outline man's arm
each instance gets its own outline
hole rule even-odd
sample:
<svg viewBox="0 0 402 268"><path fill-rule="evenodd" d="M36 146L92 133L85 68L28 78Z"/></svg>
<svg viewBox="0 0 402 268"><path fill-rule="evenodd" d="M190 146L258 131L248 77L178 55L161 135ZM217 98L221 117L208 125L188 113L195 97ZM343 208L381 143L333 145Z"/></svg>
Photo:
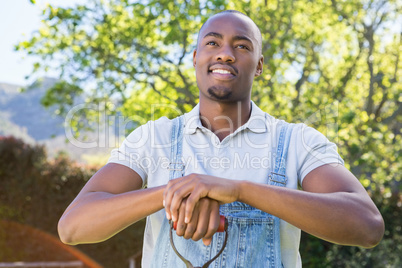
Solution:
<svg viewBox="0 0 402 268"><path fill-rule="evenodd" d="M169 182L164 193L164 200L168 218L178 218L178 208L183 197L187 197L186 210L186 220L191 220L192 209L199 198L208 197L223 203L238 201L243 202L276 216L305 231L326 240L336 243L347 245L354 245L366 247L372 247L379 243L384 233L384 222L378 210L359 181L344 167L340 165L324 165L313 170L303 180L303 191L255 183L248 181L237 181L202 175L194 174Z"/></svg>
<svg viewBox="0 0 402 268"><path fill-rule="evenodd" d="M274 215L313 235L338 244L372 247L378 244L382 238L384 231L384 222L378 210L359 181L345 168L340 165L335 166L325 165L310 172L303 180L303 191L269 187L265 189L256 185L246 184L243 188L249 188L250 191L241 191L240 200L249 204L258 206L262 210L269 210ZM249 195L254 191L254 196ZM269 195L266 199L263 195Z"/></svg>
<svg viewBox="0 0 402 268"><path fill-rule="evenodd" d="M142 183L142 179L136 172L129 168L118 164L109 163L96 173L83 188L75 199L66 210L59 221L58 228L60 239L65 243L73 245L83 243L93 243L103 241L109 238L118 232L139 220L163 208L162 203L164 186L146 189L141 189Z"/></svg>
<svg viewBox="0 0 402 268"><path fill-rule="evenodd" d="M93 243L104 241L130 225L143 218L162 209L163 192L166 185L153 188L141 189L142 183L142 179L136 172L125 166L111 163L105 166L93 176L66 210L59 221L58 230L60 238L64 243L69 244ZM178 223L177 233L193 240L198 240L202 238L206 245L210 244L212 235L217 231L219 224L219 206L217 201L207 198L202 198L197 205L193 220L187 224L184 223L184 219L179 219Z"/></svg>

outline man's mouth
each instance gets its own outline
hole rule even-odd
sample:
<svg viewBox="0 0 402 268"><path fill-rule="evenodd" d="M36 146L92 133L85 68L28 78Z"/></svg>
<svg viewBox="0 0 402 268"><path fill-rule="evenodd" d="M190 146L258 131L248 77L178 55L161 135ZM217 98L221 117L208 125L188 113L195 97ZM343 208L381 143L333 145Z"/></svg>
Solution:
<svg viewBox="0 0 402 268"><path fill-rule="evenodd" d="M234 78L237 74L237 70L233 67L228 65L216 64L214 65L212 65L209 69L209 74L210 72L213 76L215 78L219 80L229 80Z"/></svg>
<svg viewBox="0 0 402 268"><path fill-rule="evenodd" d="M231 74L231 72L227 70L220 69L216 69L211 71L212 73L227 74Z"/></svg>

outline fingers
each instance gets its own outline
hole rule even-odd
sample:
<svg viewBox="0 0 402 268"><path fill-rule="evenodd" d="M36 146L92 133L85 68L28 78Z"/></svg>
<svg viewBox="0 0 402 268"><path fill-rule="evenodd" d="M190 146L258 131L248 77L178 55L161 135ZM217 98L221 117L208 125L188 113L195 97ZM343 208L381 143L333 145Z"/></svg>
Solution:
<svg viewBox="0 0 402 268"><path fill-rule="evenodd" d="M215 200L207 198L202 198L198 203L194 211L193 218L191 222L197 222L196 228L191 237L193 241L197 241L202 238L205 245L209 245L212 239L212 237L216 232L218 230L220 218L219 213L219 203ZM198 220L196 221L195 217L198 217ZM187 234L190 235L190 230Z"/></svg>
<svg viewBox="0 0 402 268"><path fill-rule="evenodd" d="M204 236L203 237L203 241L204 245L210 245L213 236L217 231L219 227L220 221L219 207L219 203L216 200L210 199L211 200L210 204L210 208L208 226L207 230Z"/></svg>
<svg viewBox="0 0 402 268"><path fill-rule="evenodd" d="M197 231L199 227L199 215L198 211L199 207L198 204L195 209L195 212L192 218L192 219L187 225L185 233L183 237L186 239L190 239L191 237L194 241L193 236L196 231L197 233ZM182 212L181 210L180 213L184 212L184 208ZM183 214L184 216L184 213ZM180 218L180 215L179 216Z"/></svg>
<svg viewBox="0 0 402 268"><path fill-rule="evenodd" d="M206 233L202 239L204 244L204 245L208 246L212 242L212 238L213 236L217 231L219 227L220 220L219 211L219 204L218 207L217 213L211 213L210 215L208 229Z"/></svg>
<svg viewBox="0 0 402 268"><path fill-rule="evenodd" d="M191 174L180 178L169 181L164 192L164 204L167 218L176 221L178 216L178 211L180 207L181 203L184 198L188 198L186 206L184 219L186 223L190 222L193 215L194 209L197 203L201 198L208 197L218 201L223 204L226 203L230 203L238 200L241 187L241 181L237 181L200 174Z"/></svg>
<svg viewBox="0 0 402 268"><path fill-rule="evenodd" d="M177 221L176 229L176 233L178 236L182 236L184 235L186 231L186 227L187 227L185 222L184 221L184 215L186 199L184 199L179 209L180 212L179 213Z"/></svg>
<svg viewBox="0 0 402 268"><path fill-rule="evenodd" d="M200 177L196 174L191 174L184 177L169 181L165 189L164 194L164 203L166 214L167 219L175 221L177 220L179 209L184 198L188 198L186 208L184 215L184 219L186 223L190 223L194 209L199 199L206 196L208 191L204 190L206 189L200 182Z"/></svg>
<svg viewBox="0 0 402 268"><path fill-rule="evenodd" d="M188 189L186 188L181 187L187 183L184 181L184 177L169 181L166 187L164 192L163 201L166 213L166 216L168 220L172 219L174 222L177 221L178 217L178 211L181 205L183 199L187 197L190 192L190 190L185 190ZM185 216L184 214L183 217Z"/></svg>
<svg viewBox="0 0 402 268"><path fill-rule="evenodd" d="M205 235L205 238L212 238L212 237L217 231L219 227L220 223L219 204L217 201L213 200L214 201L212 204L213 207L211 208L210 217L209 221L208 230Z"/></svg>
<svg viewBox="0 0 402 268"><path fill-rule="evenodd" d="M238 194L236 190L240 184L237 184L230 180L199 174L192 174L169 181L165 188L163 195L163 202L165 209L167 219L176 222L176 231L177 235L182 236L187 239L193 239L195 242L202 238L205 245L209 245L212 241L212 237L218 230L220 221L219 210L219 202L223 203L227 203L235 201Z"/></svg>
<svg viewBox="0 0 402 268"><path fill-rule="evenodd" d="M200 199L197 207L194 211L194 213L192 221L194 220L196 214L197 216L198 214L197 229L193 233L191 237L193 241L197 241L204 237L208 230L209 223L210 217L210 202L213 201L208 198L202 198L204 199Z"/></svg>
<svg viewBox="0 0 402 268"><path fill-rule="evenodd" d="M212 236L215 234L219 227L220 218L219 213L219 202L215 200L208 198L203 198L195 205L194 212L192 218L190 222L186 224L184 221L185 208L187 207L188 199L184 199L179 209L178 218L176 226L176 231L177 235L182 236L186 239L191 239L195 241L202 239L205 245L209 245L212 240Z"/></svg>
<svg viewBox="0 0 402 268"><path fill-rule="evenodd" d="M196 205L201 199L202 198L206 196L206 192L203 187L198 187L194 189L188 197L187 200L185 210L185 221L187 222L191 221L192 218L194 213L194 209Z"/></svg>

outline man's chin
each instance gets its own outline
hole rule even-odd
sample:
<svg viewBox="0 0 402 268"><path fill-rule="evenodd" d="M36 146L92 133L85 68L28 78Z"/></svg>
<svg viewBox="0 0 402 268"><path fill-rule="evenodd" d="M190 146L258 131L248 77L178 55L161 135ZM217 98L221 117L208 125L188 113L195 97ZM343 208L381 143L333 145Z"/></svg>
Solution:
<svg viewBox="0 0 402 268"><path fill-rule="evenodd" d="M232 92L230 88L224 87L213 86L209 88L208 89L208 93L211 98L222 101L229 100L232 94Z"/></svg>

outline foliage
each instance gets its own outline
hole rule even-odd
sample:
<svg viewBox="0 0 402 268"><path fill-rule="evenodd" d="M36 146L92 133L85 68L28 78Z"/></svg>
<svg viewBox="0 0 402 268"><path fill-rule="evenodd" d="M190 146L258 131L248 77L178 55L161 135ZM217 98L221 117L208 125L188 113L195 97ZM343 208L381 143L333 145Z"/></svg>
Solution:
<svg viewBox="0 0 402 268"><path fill-rule="evenodd" d="M41 60L34 64L34 70L59 70L64 80L50 90L43 101L46 106L57 105L61 113L66 113L73 103L69 102L84 92L80 88L85 88L90 92L85 103L96 103L105 102L108 111L113 111L113 98L120 100L126 114L137 114L134 120L141 121L137 118L148 118L151 111L149 105L144 105L144 101L155 103L165 103L174 104L183 112L195 105L197 90L189 58L192 52L196 36L194 31L209 14L210 7L222 7L224 2L219 0L205 3L197 1L153 1L149 2L139 1L100 1L90 0L87 4L69 8L58 8L49 5L43 12L44 24L32 38L19 44L16 48L40 56Z"/></svg>
<svg viewBox="0 0 402 268"><path fill-rule="evenodd" d="M128 1L91 0L88 4L67 8L48 6L43 13L44 24L30 39L17 45L17 49L42 57L35 65L34 76L41 70L60 69L61 84L50 91L43 103L47 105L58 105L60 111L67 112L73 103L70 99L85 93L85 103L106 103L102 106L110 113L118 112L140 124L163 115L170 117L189 110L197 101L197 89L191 59L199 27L209 15L224 9L236 9L249 15L261 29L263 38L264 72L254 83L253 100L265 110L274 116L295 122L304 122L315 127L338 144L340 154L344 159L347 167L355 174L370 193L384 214L391 215L391 208L395 211L401 211L400 197L402 168L401 153L402 84L401 78L402 31L400 27L402 6L401 2L396 0L366 0L350 1L332 0L310 1L277 0L273 1ZM389 239L400 239L400 230L393 229L391 222L396 220L393 216L386 219L388 235L378 249L384 249L383 245L390 245ZM352 249L331 249L325 244L311 244L312 248L329 252L328 258L336 262L336 255ZM96 122L96 113L85 111L73 123L77 129L83 117Z"/></svg>
<svg viewBox="0 0 402 268"><path fill-rule="evenodd" d="M0 218L27 224L45 231L57 236L57 222L64 211L90 177L94 174L98 167L88 167L77 164L62 155L52 160L47 160L45 149L41 146L32 146L12 137L0 137ZM141 221L106 242L94 245L82 245L77 247L107 267L123 267L128 265L127 259L141 249L144 223ZM114 248L119 250L113 250L113 257L109 253Z"/></svg>
<svg viewBox="0 0 402 268"><path fill-rule="evenodd" d="M367 249L356 247L350 247L335 245L321 240L305 233L302 233L302 242L300 250L304 267L346 267L350 268L361 267L400 267L402 264L402 229L402 195L395 195L384 202L384 198L382 193L378 192L372 198L377 206L378 206L386 224L385 236L379 245L371 249Z"/></svg>

